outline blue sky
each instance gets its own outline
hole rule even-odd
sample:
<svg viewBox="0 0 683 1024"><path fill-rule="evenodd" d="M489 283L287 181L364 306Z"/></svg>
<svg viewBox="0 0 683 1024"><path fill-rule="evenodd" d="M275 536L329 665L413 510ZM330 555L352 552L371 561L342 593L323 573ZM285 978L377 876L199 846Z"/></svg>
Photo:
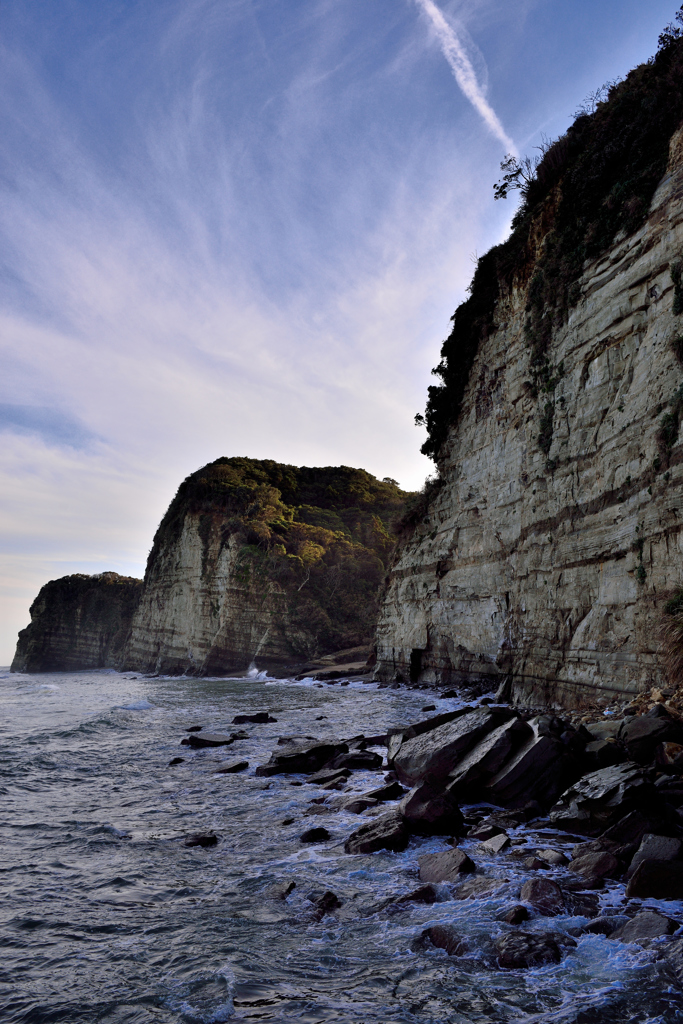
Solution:
<svg viewBox="0 0 683 1024"><path fill-rule="evenodd" d="M585 95L649 57L677 3L632 0L175 0L4 0L0 8L0 537L0 664L8 663L32 599L44 581L72 572L117 571L141 576L156 525L183 476L220 455L245 455L299 464L360 466L412 488L420 486L432 465L418 453L424 432L414 426L453 310L465 294L476 256L506 235L514 203L494 203L492 187L509 143L522 154L564 130Z"/></svg>

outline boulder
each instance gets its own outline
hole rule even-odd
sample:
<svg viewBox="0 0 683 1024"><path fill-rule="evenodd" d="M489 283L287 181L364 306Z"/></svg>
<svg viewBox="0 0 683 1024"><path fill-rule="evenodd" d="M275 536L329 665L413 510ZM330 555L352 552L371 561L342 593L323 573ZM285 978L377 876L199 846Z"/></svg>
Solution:
<svg viewBox="0 0 683 1024"><path fill-rule="evenodd" d="M235 738L233 735L217 734L212 734L204 733L201 735L194 733L188 738L188 745L194 748L216 747L229 745L233 743Z"/></svg>
<svg viewBox="0 0 683 1024"><path fill-rule="evenodd" d="M497 835L505 834L505 829L499 825L483 822L470 829L467 833L467 838L478 840L483 843Z"/></svg>
<svg viewBox="0 0 683 1024"><path fill-rule="evenodd" d="M523 864L527 870L547 870L550 866L546 861L534 856L524 859Z"/></svg>
<svg viewBox="0 0 683 1024"><path fill-rule="evenodd" d="M395 851L401 851L407 846L410 836L407 826L402 816L394 810L363 825L349 836L344 845L345 852L350 854L369 853L384 849Z"/></svg>
<svg viewBox="0 0 683 1024"><path fill-rule="evenodd" d="M448 791L437 785L433 785L429 782L422 782L413 788L401 801L398 808L411 832L426 835L459 835L464 833L463 817L454 796Z"/></svg>
<svg viewBox="0 0 683 1024"><path fill-rule="evenodd" d="M683 742L683 727L678 719L674 718L662 704L658 704L645 714L640 716L636 715L625 719L619 735L627 750L630 759L642 765L647 765L653 760L656 748L662 741Z"/></svg>
<svg viewBox="0 0 683 1024"><path fill-rule="evenodd" d="M616 930L629 921L629 919L623 915L616 915L612 916L600 916L595 918L580 929L580 933L599 934L609 936L613 934Z"/></svg>
<svg viewBox="0 0 683 1024"><path fill-rule="evenodd" d="M626 877L630 878L644 860L680 860L683 849L683 840L676 838L647 833L643 836L640 845L631 862Z"/></svg>
<svg viewBox="0 0 683 1024"><path fill-rule="evenodd" d="M460 956L467 952L467 947L465 942L453 926L447 925L434 925L424 930L420 939L426 940L432 945L437 948L444 949L449 956Z"/></svg>
<svg viewBox="0 0 683 1024"><path fill-rule="evenodd" d="M485 707L476 709L412 737L404 738L393 760L393 765L400 782L412 785L428 778L434 782L445 779L463 757L486 735L498 726L514 716L511 710L498 709L494 710Z"/></svg>
<svg viewBox="0 0 683 1024"><path fill-rule="evenodd" d="M565 901L560 887L550 879L539 877L534 877L523 884L520 895L521 900L525 903L529 904L540 913L546 916L550 916L562 913L565 909Z"/></svg>
<svg viewBox="0 0 683 1024"><path fill-rule="evenodd" d="M569 860L562 852L552 849L540 849L536 851L538 856L538 857L552 866L565 866L569 864Z"/></svg>
<svg viewBox="0 0 683 1024"><path fill-rule="evenodd" d="M377 807L378 801L362 796L348 797L341 805L340 809L350 813L359 814L372 807Z"/></svg>
<svg viewBox="0 0 683 1024"><path fill-rule="evenodd" d="M549 731L547 724L548 716L540 716L528 722L532 734L521 747L482 788L482 798L488 802L505 806L514 806L530 800L535 800L546 806L558 797L578 772L575 759L558 736Z"/></svg>
<svg viewBox="0 0 683 1024"><path fill-rule="evenodd" d="M522 905L516 905L508 910L503 916L503 920L507 923L513 925L521 924L529 918L528 909Z"/></svg>
<svg viewBox="0 0 683 1024"><path fill-rule="evenodd" d="M255 724L274 723L278 721L267 712L260 712L253 714L244 714L238 715L233 718L232 724L240 724L251 723Z"/></svg>
<svg viewBox="0 0 683 1024"><path fill-rule="evenodd" d="M621 871L619 861L612 853L605 851L590 852L572 860L569 866L570 870L580 874L587 879L599 879L605 877L617 877Z"/></svg>
<svg viewBox="0 0 683 1024"><path fill-rule="evenodd" d="M216 845L218 842L218 837L212 833L196 833L185 838L184 845L186 847L198 847L207 848Z"/></svg>
<svg viewBox="0 0 683 1024"><path fill-rule="evenodd" d="M607 718L593 723L589 723L586 727L593 740L617 739L620 730L624 723L624 719Z"/></svg>
<svg viewBox="0 0 683 1024"><path fill-rule="evenodd" d="M617 928L609 935L609 939L627 942L639 942L672 934L679 927L676 922L652 910L647 910L639 913L626 923Z"/></svg>
<svg viewBox="0 0 683 1024"><path fill-rule="evenodd" d="M203 727L204 726L198 725L192 725L194 726L187 727L186 731L189 733L198 732L202 731Z"/></svg>
<svg viewBox="0 0 683 1024"><path fill-rule="evenodd" d="M309 894L308 898L315 908L315 915L318 920L342 906L342 902L333 891L328 890L319 895L315 894Z"/></svg>
<svg viewBox="0 0 683 1024"><path fill-rule="evenodd" d="M231 774L240 772L247 769L249 766L249 762L245 760L234 762L227 766L222 768L216 769L215 774Z"/></svg>
<svg viewBox="0 0 683 1024"><path fill-rule="evenodd" d="M323 827L314 827L304 832L300 837L300 841L304 843L315 843L324 842L330 839L330 833Z"/></svg>
<svg viewBox="0 0 683 1024"><path fill-rule="evenodd" d="M475 865L469 857L462 851L458 849L453 849L436 853L423 855L418 858L419 870L419 877L421 881L434 883L445 882L453 882L459 880L462 875L471 873L475 871Z"/></svg>
<svg viewBox="0 0 683 1024"><path fill-rule="evenodd" d="M283 749L273 751L269 762L257 768L255 774L259 776L269 776L277 774L292 773L310 774L318 771L333 758L348 751L347 745L343 743L328 741L313 740L300 743L289 743L283 744Z"/></svg>
<svg viewBox="0 0 683 1024"><path fill-rule="evenodd" d="M510 843L509 836L504 832L500 832L500 833L484 841L481 845L482 852L489 854L497 854L509 847Z"/></svg>
<svg viewBox="0 0 683 1024"><path fill-rule="evenodd" d="M683 938L678 938L669 944L665 952L665 964L667 971L672 977L679 989L683 989Z"/></svg>
<svg viewBox="0 0 683 1024"><path fill-rule="evenodd" d="M604 768L586 775L564 792L552 808L549 816L552 826L570 832L591 836L598 836L630 812L638 808L651 806L657 802L656 793L649 774L631 761L623 764Z"/></svg>
<svg viewBox="0 0 683 1024"><path fill-rule="evenodd" d="M375 770L382 767L383 759L380 754L366 750L351 750L351 751L340 753L327 762L324 767L328 770L340 769L359 770Z"/></svg>
<svg viewBox="0 0 683 1024"><path fill-rule="evenodd" d="M626 888L626 895L629 899L633 897L678 900L683 899L683 861L671 860L642 860L630 879Z"/></svg>
<svg viewBox="0 0 683 1024"><path fill-rule="evenodd" d="M449 789L460 798L470 800L476 797L478 787L498 772L523 741L532 735L532 729L524 720L513 718L495 728L476 744L472 750L461 759L449 774Z"/></svg>
<svg viewBox="0 0 683 1024"><path fill-rule="evenodd" d="M595 770L624 762L627 758L624 749L612 738L596 740L587 743L584 749L584 758L586 767L590 770Z"/></svg>
<svg viewBox="0 0 683 1024"><path fill-rule="evenodd" d="M498 955L498 963L501 968L510 969L540 966L544 964L560 962L562 954L555 935L551 933L512 931L497 939L495 944Z"/></svg>
<svg viewBox="0 0 683 1024"><path fill-rule="evenodd" d="M181 763L184 763L186 759L182 757L174 757L168 764L168 766L174 766Z"/></svg>

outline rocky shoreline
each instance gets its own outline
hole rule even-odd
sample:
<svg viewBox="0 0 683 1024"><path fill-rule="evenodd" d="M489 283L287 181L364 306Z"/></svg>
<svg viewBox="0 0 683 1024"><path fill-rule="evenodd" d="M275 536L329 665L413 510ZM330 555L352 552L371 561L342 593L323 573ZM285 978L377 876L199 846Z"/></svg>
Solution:
<svg viewBox="0 0 683 1024"><path fill-rule="evenodd" d="M340 812L358 815L360 823L342 842L348 856L405 850L414 835L443 839L443 849L417 856L418 874L413 891L366 909L365 913L407 913L411 905L491 898L510 882L499 869L518 874L520 891L496 919L504 928L490 949L492 968L519 969L559 962L584 934L605 936L607 940L650 947L676 986L683 986L683 830L683 718L678 711L679 695L654 692L640 698L622 714L585 722L590 713L572 720L498 704L489 696L453 711L430 716L384 734L335 740L283 735L266 763L255 767L256 777L284 776L291 785L315 788L302 820L301 844L337 844L323 823ZM439 948L450 957L467 956L467 940L452 926L441 924L428 927L414 937L413 951ZM329 914L341 920L359 912L328 891L308 895L317 920ZM247 736L244 732L216 735L197 727L182 742L189 747L228 746ZM360 790L353 780L356 771L384 772L381 784ZM267 899L289 900L296 888L293 882L285 881L268 889ZM235 717L234 725L274 722L267 713ZM248 770L248 762L238 760L220 769L225 774ZM564 930L553 926L552 918L569 915L576 923ZM218 841L214 836L192 836L187 842L207 846Z"/></svg>

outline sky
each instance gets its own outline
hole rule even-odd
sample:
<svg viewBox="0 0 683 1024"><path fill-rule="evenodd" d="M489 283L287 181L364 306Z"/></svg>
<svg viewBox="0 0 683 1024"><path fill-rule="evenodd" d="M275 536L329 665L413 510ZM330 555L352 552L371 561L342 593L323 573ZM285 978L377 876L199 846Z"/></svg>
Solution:
<svg viewBox="0 0 683 1024"><path fill-rule="evenodd" d="M586 95L649 57L678 4L657 0L310 0L2 0L0 10L0 664L10 664L18 630L29 624L29 605L45 581L75 572L142 575L155 529L183 477L220 456L242 455L301 465L351 465L416 490L433 467L420 453L425 431L415 426L454 309L465 297L476 258L507 235L515 201L493 202L493 188L505 153L531 154L544 137L562 134Z"/></svg>

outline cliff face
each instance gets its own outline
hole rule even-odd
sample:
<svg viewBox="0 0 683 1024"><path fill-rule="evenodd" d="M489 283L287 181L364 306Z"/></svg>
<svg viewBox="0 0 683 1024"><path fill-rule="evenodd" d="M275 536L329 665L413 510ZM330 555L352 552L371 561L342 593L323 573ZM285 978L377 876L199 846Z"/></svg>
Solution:
<svg viewBox="0 0 683 1024"><path fill-rule="evenodd" d="M270 462L236 458L218 460L189 477L181 486L158 531L148 563L143 596L136 614L124 663L126 668L167 673L217 674L246 669L254 659L260 668L295 666L329 652L371 643L376 622L380 588L395 543L390 526L402 511L406 496L392 480L379 481L363 471L346 468L302 469Z"/></svg>
<svg viewBox="0 0 683 1024"><path fill-rule="evenodd" d="M669 165L640 228L606 248L598 258L585 263L578 284L580 295L563 324L555 318L545 354L545 387L541 386L528 333L533 275L528 271L497 299L491 332L481 340L465 387L457 422L449 429L439 452L440 485L394 566L378 626L378 678L432 682L506 682L514 697L532 703L575 703L586 697L634 692L662 679L657 654L661 607L673 588L683 582L683 447L677 437L683 375L679 361L683 325L679 262L683 253L683 135L678 131L671 139Z"/></svg>
<svg viewBox="0 0 683 1024"><path fill-rule="evenodd" d="M133 616L142 592L142 581L110 572L94 576L77 574L47 583L40 591L30 609L31 624L20 632L15 656L11 668L14 672L71 671L92 668L119 667L130 632Z"/></svg>

